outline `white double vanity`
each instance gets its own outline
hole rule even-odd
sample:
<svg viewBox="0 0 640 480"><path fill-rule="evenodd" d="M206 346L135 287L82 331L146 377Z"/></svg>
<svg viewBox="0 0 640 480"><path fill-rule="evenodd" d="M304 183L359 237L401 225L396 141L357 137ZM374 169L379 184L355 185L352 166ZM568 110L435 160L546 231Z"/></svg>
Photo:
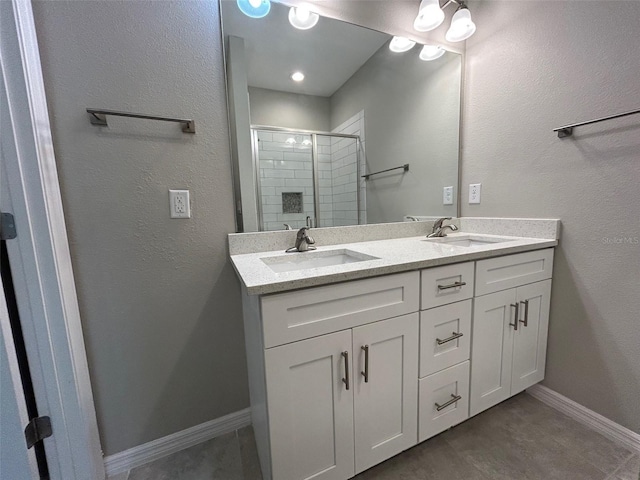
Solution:
<svg viewBox="0 0 640 480"><path fill-rule="evenodd" d="M559 231L558 220L490 219L456 219L460 231L440 239L426 239L432 223L421 222L322 229L312 231L319 250L302 253L283 253L295 240L295 232L271 232L229 235L230 257L243 284L243 306L253 425L264 478L278 480L323 479L347 479L479 413L544 379L553 257Z"/></svg>

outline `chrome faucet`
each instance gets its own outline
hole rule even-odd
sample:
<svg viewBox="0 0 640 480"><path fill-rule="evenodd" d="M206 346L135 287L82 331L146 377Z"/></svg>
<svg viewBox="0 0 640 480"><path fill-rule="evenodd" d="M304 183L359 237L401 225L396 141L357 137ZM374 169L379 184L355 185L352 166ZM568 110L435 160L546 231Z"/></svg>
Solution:
<svg viewBox="0 0 640 480"><path fill-rule="evenodd" d="M443 225L444 220L451 220L451 217L444 217L435 221L433 226L432 233L426 236L429 238L440 237L446 237L446 229L450 229L452 231L457 231L458 227L452 224L450 225Z"/></svg>
<svg viewBox="0 0 640 480"><path fill-rule="evenodd" d="M298 230L296 235L296 239L295 246L290 248L286 250L287 253L296 252L304 252L310 250L314 250L317 248L312 244L315 244L315 240L310 236L309 237L308 232L309 228L305 226Z"/></svg>

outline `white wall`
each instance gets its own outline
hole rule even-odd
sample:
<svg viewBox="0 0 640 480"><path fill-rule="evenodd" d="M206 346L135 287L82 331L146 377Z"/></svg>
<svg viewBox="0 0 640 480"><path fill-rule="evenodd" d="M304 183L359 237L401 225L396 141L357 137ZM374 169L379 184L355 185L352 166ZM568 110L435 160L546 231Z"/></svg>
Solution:
<svg viewBox="0 0 640 480"><path fill-rule="evenodd" d="M223 61L217 3L139 1L129 2L35 1L34 11L72 257L104 454L112 454L249 406L239 284L227 256L227 234L235 230ZM176 124L110 117L108 129L92 126L85 111L88 106L196 119L196 135L185 135ZM192 219L169 220L168 188L189 188L192 196Z"/></svg>
<svg viewBox="0 0 640 480"><path fill-rule="evenodd" d="M638 25L640 1L483 1L470 4L478 30L467 43L466 108L464 113L462 184L482 182L482 205L468 205L464 188L462 214L468 216L559 217L563 225L562 239L556 255L552 298L546 385L568 397L633 430L640 433L640 188L640 115L576 129L573 138L559 139L551 129L567 124L640 108L640 67Z"/></svg>
<svg viewBox="0 0 640 480"><path fill-rule="evenodd" d="M330 98L316 96L290 93L253 87L249 87L251 123L255 125L265 125L305 130L330 131Z"/></svg>
<svg viewBox="0 0 640 480"><path fill-rule="evenodd" d="M366 202L367 222L372 223L401 221L405 215L425 215L456 216L456 205L443 206L443 187L452 186L457 189L458 169L461 72L461 55L449 53L431 63L418 60L419 48L400 54L391 52L385 44L331 97L331 126L340 124L364 109L364 128L367 137L366 158L366 173L376 172L410 163L410 170L405 173L399 170L370 178L367 182Z"/></svg>

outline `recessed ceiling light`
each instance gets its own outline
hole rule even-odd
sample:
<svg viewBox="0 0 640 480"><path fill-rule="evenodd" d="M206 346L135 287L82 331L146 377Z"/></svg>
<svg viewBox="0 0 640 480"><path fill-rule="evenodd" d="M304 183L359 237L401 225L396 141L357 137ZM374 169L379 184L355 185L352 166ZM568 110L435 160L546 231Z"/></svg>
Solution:
<svg viewBox="0 0 640 480"><path fill-rule="evenodd" d="M389 45L389 49L393 52L401 53L409 50L415 46L416 42L411 40L404 37L394 36L391 41Z"/></svg>
<svg viewBox="0 0 640 480"><path fill-rule="evenodd" d="M296 72L295 72L291 75L291 79L297 82L301 82L305 77L303 73L298 71Z"/></svg>

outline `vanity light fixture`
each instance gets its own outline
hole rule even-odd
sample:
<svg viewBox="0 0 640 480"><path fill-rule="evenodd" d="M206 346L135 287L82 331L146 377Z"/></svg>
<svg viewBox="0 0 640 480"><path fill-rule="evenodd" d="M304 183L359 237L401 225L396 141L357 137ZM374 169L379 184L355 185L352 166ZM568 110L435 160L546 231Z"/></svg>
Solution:
<svg viewBox="0 0 640 480"><path fill-rule="evenodd" d="M432 61L437 59L444 55L445 49L440 46L434 45L424 45L419 56L420 59L424 61Z"/></svg>
<svg viewBox="0 0 640 480"><path fill-rule="evenodd" d="M239 9L246 15L251 18L263 18L269 13L271 6L270 0L237 0L237 4Z"/></svg>
<svg viewBox="0 0 640 480"><path fill-rule="evenodd" d="M290 78L296 82L301 82L303 79L304 81L305 75L301 72L297 71L293 73L292 73Z"/></svg>
<svg viewBox="0 0 640 480"><path fill-rule="evenodd" d="M296 139L292 137L290 137L286 139L285 143L291 145L293 145L297 143Z"/></svg>
<svg viewBox="0 0 640 480"><path fill-rule="evenodd" d="M312 145L312 141L310 139L306 139L302 141L302 145L305 146L310 146Z"/></svg>
<svg viewBox="0 0 640 480"><path fill-rule="evenodd" d="M443 23L445 17L445 13L439 4L439 0L422 0L420 4L418 15L414 21L414 29L421 32L426 32L435 29Z"/></svg>
<svg viewBox="0 0 640 480"><path fill-rule="evenodd" d="M445 39L449 42L457 42L465 40L471 36L476 30L476 26L472 20L470 12L463 0L447 0L445 4L441 7L438 0L422 0L420 4L419 11L414 23L414 29L421 32L431 31L441 25L445 17L444 8L451 4L455 4L459 6L452 18L451 25L445 35Z"/></svg>
<svg viewBox="0 0 640 480"><path fill-rule="evenodd" d="M465 40L473 35L476 30L476 25L471 19L470 12L464 3L460 3L460 6L453 16L450 28L448 30L445 35L445 39L449 42L457 42Z"/></svg>
<svg viewBox="0 0 640 480"><path fill-rule="evenodd" d="M389 45L389 49L393 52L401 53L409 50L415 46L416 42L404 37L394 36L391 41Z"/></svg>
<svg viewBox="0 0 640 480"><path fill-rule="evenodd" d="M311 12L305 7L300 6L298 7L292 7L290 8L288 17L291 24L294 27L301 30L305 30L309 29L313 27L318 23L319 19L319 15L315 13Z"/></svg>

